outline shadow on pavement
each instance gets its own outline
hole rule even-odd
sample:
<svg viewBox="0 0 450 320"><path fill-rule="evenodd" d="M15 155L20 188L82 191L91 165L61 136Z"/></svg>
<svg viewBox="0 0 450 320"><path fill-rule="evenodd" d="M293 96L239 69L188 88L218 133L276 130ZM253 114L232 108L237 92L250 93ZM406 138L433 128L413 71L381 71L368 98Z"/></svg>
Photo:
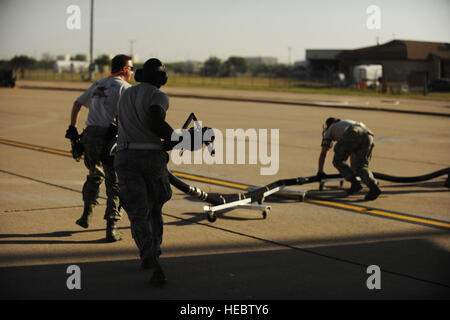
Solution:
<svg viewBox="0 0 450 320"><path fill-rule="evenodd" d="M72 263L78 265L81 271L81 290L69 290L65 284L70 275L66 271L69 264L41 265L0 268L0 299L184 299L446 299L450 299L450 256L448 252L423 239L410 239L356 244L323 246L310 249L287 249L172 257L162 257L161 261L169 281L164 288L154 288L148 284L152 272L140 269L139 259L106 262ZM368 290L366 283L371 274L366 273L368 265L378 265L381 269L381 290Z"/></svg>
<svg viewBox="0 0 450 320"><path fill-rule="evenodd" d="M96 232L105 231L105 227L104 229L96 229L80 230L72 231L74 230L66 231L58 231L50 233L26 234L0 234L0 239L13 238L37 238L35 237L51 238L70 237L75 234L79 233ZM94 240L79 241L67 240L6 240L0 240L0 246L3 244L77 244L100 243L107 243L105 238ZM117 229L130 229L130 227L120 227Z"/></svg>

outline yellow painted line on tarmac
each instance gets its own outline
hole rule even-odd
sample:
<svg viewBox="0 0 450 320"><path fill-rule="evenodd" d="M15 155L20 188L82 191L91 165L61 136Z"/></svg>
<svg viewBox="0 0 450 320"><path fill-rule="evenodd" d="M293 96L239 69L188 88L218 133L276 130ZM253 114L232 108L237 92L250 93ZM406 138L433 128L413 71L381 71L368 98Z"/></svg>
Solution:
<svg viewBox="0 0 450 320"><path fill-rule="evenodd" d="M350 210L367 214L371 214L384 217L393 218L399 220L435 226L439 227L450 228L450 223L443 222L430 220L422 218L409 216L396 213L388 212L376 209L371 209L363 207L335 202L311 199L305 199L305 202L315 203L332 207L343 209ZM220 185L229 186L244 190L248 189L248 185L236 184L210 178L206 178L188 174L173 172L173 174L182 177L201 182L208 182Z"/></svg>
<svg viewBox="0 0 450 320"><path fill-rule="evenodd" d="M218 180L215 179L202 177L183 173L177 172L171 172L176 176L183 177L189 179L201 182L207 182L221 185L236 188L245 190L249 187L245 185Z"/></svg>
<svg viewBox="0 0 450 320"><path fill-rule="evenodd" d="M432 225L448 228L450 228L450 223L441 222L428 220L426 219L419 218L413 217L409 217L401 215L390 213L385 212L383 211L372 209L367 212L371 213L384 216L391 217L398 219L408 220L414 222L422 223Z"/></svg>
<svg viewBox="0 0 450 320"><path fill-rule="evenodd" d="M222 181L204 177L197 176L179 172L171 172L176 176L193 180L201 182L213 183L235 188L246 190L249 186L245 185L230 182ZM46 147L38 146L4 139L0 139L0 143L13 146L20 147L33 150L46 152L56 154L68 156L72 156L73 155L69 152Z"/></svg>
<svg viewBox="0 0 450 320"><path fill-rule="evenodd" d="M370 209L363 207L335 202L311 199L305 199L306 202L315 203L337 208L355 211L363 213L386 217L406 221L423 224L430 225L447 228L450 228L450 223L443 222L430 220L422 218L388 212L376 209ZM248 185L236 184L210 178L206 178L177 172L173 172L173 174L178 176L187 178L192 180L199 181L208 182L220 185L236 187L236 188L245 190L248 189Z"/></svg>
<svg viewBox="0 0 450 320"><path fill-rule="evenodd" d="M374 209L373 209L346 204L336 202L312 199L307 199L304 201L322 205L369 214L410 222L446 228L450 228L450 223L425 219L424 218L416 217ZM247 190L249 186L247 185L209 178L180 172L173 171L172 173L176 176L200 182L211 183L243 190ZM27 144L10 140L0 139L0 143L3 144L19 147L61 155L72 157L70 152L50 148Z"/></svg>
<svg viewBox="0 0 450 320"><path fill-rule="evenodd" d="M376 209L371 209L345 204L327 201L309 199L306 201L310 202L341 208L350 210L382 216L402 220L418 223L437 226L440 227L450 228L450 223L436 221L415 217L408 216L400 214L383 211Z"/></svg>
<svg viewBox="0 0 450 320"><path fill-rule="evenodd" d="M310 202L315 203L332 206L344 209L362 211L367 211L367 209L365 208L355 206L351 205L344 204L335 202L319 200L309 199L306 201Z"/></svg>
<svg viewBox="0 0 450 320"><path fill-rule="evenodd" d="M3 139L0 139L0 143L8 145L30 149L40 151L57 154L68 156L72 156L70 152L44 147L27 144L22 143Z"/></svg>

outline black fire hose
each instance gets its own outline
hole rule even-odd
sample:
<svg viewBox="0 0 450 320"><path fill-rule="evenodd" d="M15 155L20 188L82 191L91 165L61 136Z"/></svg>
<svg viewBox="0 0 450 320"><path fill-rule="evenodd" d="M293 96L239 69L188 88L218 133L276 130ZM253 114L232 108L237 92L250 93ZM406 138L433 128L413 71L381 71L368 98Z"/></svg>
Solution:
<svg viewBox="0 0 450 320"><path fill-rule="evenodd" d="M293 179L284 179L276 181L267 185L245 193L224 194L214 193L207 193L199 188L185 183L176 177L169 171L169 179L171 184L182 192L200 199L215 206L218 205L241 200L251 198L251 202L256 202L261 203L264 197L264 193L275 188L296 185L318 182L322 181L316 176L292 178ZM374 172L373 173L375 178L387 181L400 183L419 182L429 180L445 174L449 175L450 171L450 167L449 167L432 173L420 176L406 177L400 177ZM191 113L184 124L182 128L186 130L191 121L197 122L198 121L194 113ZM341 174L333 174L331 175L325 175L323 179L343 178ZM449 177L448 175L445 185L446 187L450 187ZM204 142L207 146L212 141ZM208 129L206 127L202 129L202 133L204 133L203 129Z"/></svg>
<svg viewBox="0 0 450 320"><path fill-rule="evenodd" d="M218 205L240 200L251 198L252 202L262 202L265 192L275 188L280 187L296 185L300 185L308 183L318 182L320 181L317 176L293 178L291 179L282 179L274 182L267 185L245 193L224 194L214 193L208 193L195 186L188 185L175 176L169 171L169 178L170 182L174 187L187 194L198 198L213 205ZM327 175L326 178L335 178L340 177L339 173L334 175Z"/></svg>
<svg viewBox="0 0 450 320"><path fill-rule="evenodd" d="M265 192L278 187L307 184L321 181L317 176L303 177L288 179L282 179L269 184L246 193L223 194L215 193L207 193L199 188L185 183L176 177L169 171L169 178L170 182L174 187L187 194L198 198L213 205L218 205L240 200L251 198L251 202L262 202ZM387 181L401 183L417 182L426 181L450 173L450 167L424 175L409 177L399 177L373 172L375 178ZM323 179L339 178L343 176L339 174L334 174L330 175L326 175ZM444 186L449 187L449 176Z"/></svg>
<svg viewBox="0 0 450 320"><path fill-rule="evenodd" d="M408 177L398 177L384 174L375 172L373 172L375 178L382 180L393 182L403 183L416 182L420 182L429 180L450 173L450 167L443 169L424 175ZM446 186L448 187L447 183ZM448 177L447 180L448 182Z"/></svg>

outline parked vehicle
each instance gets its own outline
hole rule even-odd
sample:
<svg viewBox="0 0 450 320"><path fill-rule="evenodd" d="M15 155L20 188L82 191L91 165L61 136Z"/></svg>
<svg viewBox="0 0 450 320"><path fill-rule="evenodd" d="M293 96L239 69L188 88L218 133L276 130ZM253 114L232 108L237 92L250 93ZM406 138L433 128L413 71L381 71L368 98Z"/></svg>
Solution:
<svg viewBox="0 0 450 320"><path fill-rule="evenodd" d="M378 85L378 80L382 75L382 65L359 65L354 67L353 72L354 83L361 87L361 86L373 88Z"/></svg>
<svg viewBox="0 0 450 320"><path fill-rule="evenodd" d="M432 80L428 86L428 90L431 92L450 92L450 79L443 78L441 79Z"/></svg>
<svg viewBox="0 0 450 320"><path fill-rule="evenodd" d="M11 88L15 86L15 82L16 78L12 75L14 74L12 69L0 69L0 87L11 87Z"/></svg>

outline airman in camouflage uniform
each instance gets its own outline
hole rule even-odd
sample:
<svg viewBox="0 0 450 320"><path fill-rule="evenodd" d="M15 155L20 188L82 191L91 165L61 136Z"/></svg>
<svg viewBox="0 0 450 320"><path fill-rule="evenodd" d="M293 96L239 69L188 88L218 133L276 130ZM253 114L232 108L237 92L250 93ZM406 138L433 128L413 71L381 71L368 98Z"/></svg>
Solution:
<svg viewBox="0 0 450 320"><path fill-rule="evenodd" d="M168 174L167 163L169 159L167 152L163 150L163 141L170 141L173 130L165 121L165 116L169 106L168 96L158 89L167 82L167 75L161 62L156 59L149 59L144 65L143 69L137 70L135 79L141 83L128 89L120 98L118 110L119 127L118 132L117 152L114 163L119 177L120 193L121 202L128 215L131 225L131 232L139 251L141 262L141 267L145 269L154 269L150 282L154 285L164 285L166 278L159 261L163 232L162 206L172 197Z"/></svg>
<svg viewBox="0 0 450 320"><path fill-rule="evenodd" d="M351 188L346 192L350 195L360 191L362 187L360 180L369 187L369 191L364 200L374 200L380 195L381 191L377 186L377 182L368 167L374 145L373 140L373 134L363 123L350 120L342 120L334 118L328 118L326 122L326 129L323 134L322 145L322 150L319 159L318 177L324 176L323 169L327 152L332 146L333 141L337 141L334 149L335 153L334 155L333 164L344 177L351 182ZM352 165L354 169L350 168L346 162L350 155L352 156Z"/></svg>
<svg viewBox="0 0 450 320"><path fill-rule="evenodd" d="M74 102L71 115L71 122L65 136L73 141L79 138L84 148L84 162L89 171L88 175L82 189L84 208L82 216L75 222L81 227L88 228L95 204L98 204L99 190L101 183L105 180L107 199L107 203L104 218L107 222L106 239L110 242L121 240L121 235L117 228L117 223L122 217L119 202L119 188L117 175L114 169L113 159L109 154L109 142L116 137L117 129L116 121L118 100L123 92L131 86L128 82L133 72L133 65L130 57L125 55L118 55L112 59L111 66L112 75L97 81ZM80 137L76 128L80 111L82 106L88 107L89 111L86 123L86 128Z"/></svg>

